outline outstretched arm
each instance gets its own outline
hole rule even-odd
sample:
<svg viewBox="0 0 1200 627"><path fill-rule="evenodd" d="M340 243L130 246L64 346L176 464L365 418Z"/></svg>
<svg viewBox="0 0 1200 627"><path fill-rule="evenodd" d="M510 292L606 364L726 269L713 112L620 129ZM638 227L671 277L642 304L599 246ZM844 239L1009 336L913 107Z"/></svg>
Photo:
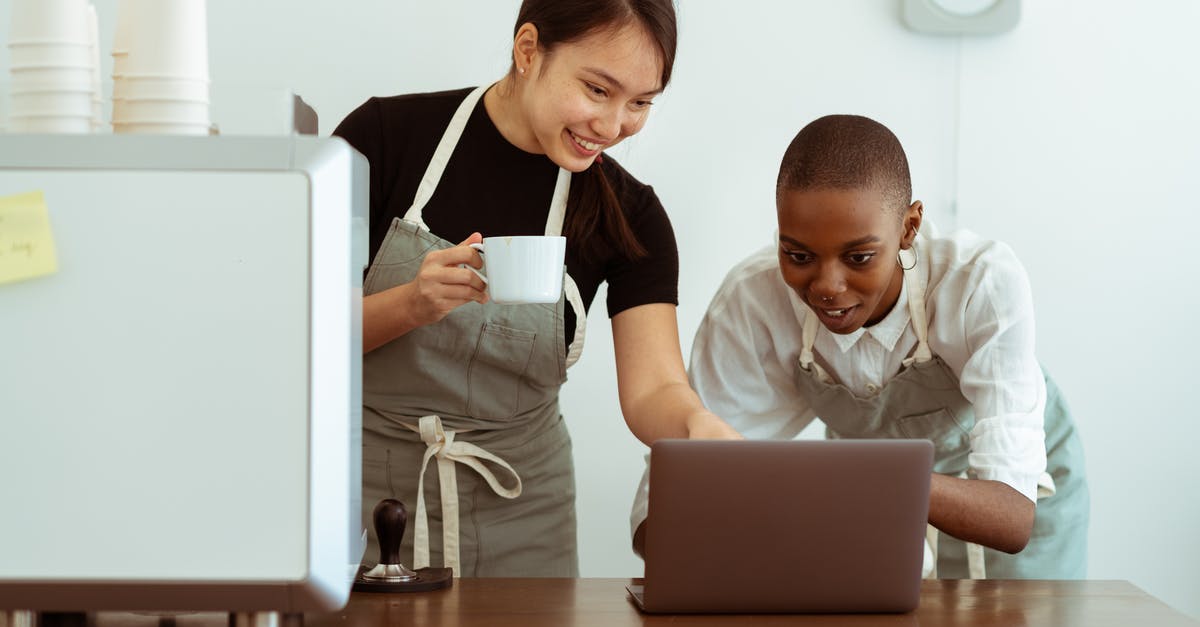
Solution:
<svg viewBox="0 0 1200 627"><path fill-rule="evenodd" d="M741 438L739 434L723 420L707 410L689 384L681 353L675 307L669 304L657 303L634 307L617 314L612 321L619 394L622 412L632 433L648 446L660 438Z"/></svg>

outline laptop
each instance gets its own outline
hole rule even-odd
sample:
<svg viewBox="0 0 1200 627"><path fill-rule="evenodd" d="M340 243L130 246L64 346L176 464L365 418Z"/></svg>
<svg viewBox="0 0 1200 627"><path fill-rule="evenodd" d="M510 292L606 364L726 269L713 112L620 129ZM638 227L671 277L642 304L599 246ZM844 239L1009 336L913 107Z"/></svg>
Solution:
<svg viewBox="0 0 1200 627"><path fill-rule="evenodd" d="M660 440L652 446L644 584L627 587L640 609L652 613L849 613L908 612L918 607L934 447L928 440L803 440L781 441Z"/></svg>

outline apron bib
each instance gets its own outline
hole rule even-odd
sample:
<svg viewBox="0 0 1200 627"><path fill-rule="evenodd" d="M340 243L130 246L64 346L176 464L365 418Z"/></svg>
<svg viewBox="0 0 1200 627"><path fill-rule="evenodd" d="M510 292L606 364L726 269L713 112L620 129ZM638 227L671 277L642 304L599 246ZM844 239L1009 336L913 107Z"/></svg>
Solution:
<svg viewBox="0 0 1200 627"><path fill-rule="evenodd" d="M363 356L363 521L370 521L373 508L382 498L397 498L416 511L405 533L402 556L413 550L413 569L440 563L460 576L577 576L575 489L570 439L558 407L559 388L583 349L586 315L574 280L564 272L564 296L555 304L509 305L466 303L436 323L418 328ZM435 189L485 87L474 90L457 109L430 162L404 219L394 220L364 279L364 294L371 295L414 280L426 253L455 246L429 232L422 211ZM561 234L571 173L560 169L544 234ZM573 307L577 330L569 347L565 340L565 307ZM367 556L378 555L378 540L370 529Z"/></svg>
<svg viewBox="0 0 1200 627"><path fill-rule="evenodd" d="M805 317L802 346L795 382L825 424L828 438L910 438L931 440L935 447L933 472L967 478L970 434L976 420L972 407L961 392L957 377L941 358L933 355L928 345L924 279L914 262L904 271L911 321L919 340L913 356L904 361L905 368L871 397L860 397L843 385L836 383L814 359L813 346L820 321L811 313ZM1085 577L1089 497L1085 479L1082 446L1067 407L1056 385L1046 376L1047 396L1045 419L1047 471L1039 481L1037 508L1031 539L1023 552L1013 555L958 540L929 526L929 541L935 557L934 577L948 578L1081 579Z"/></svg>

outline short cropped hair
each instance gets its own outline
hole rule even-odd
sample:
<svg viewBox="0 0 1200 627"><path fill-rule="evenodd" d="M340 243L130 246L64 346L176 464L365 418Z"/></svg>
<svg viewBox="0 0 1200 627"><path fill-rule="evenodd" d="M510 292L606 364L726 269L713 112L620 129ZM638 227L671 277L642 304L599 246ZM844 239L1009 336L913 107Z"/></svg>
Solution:
<svg viewBox="0 0 1200 627"><path fill-rule="evenodd" d="M874 189L879 191L890 209L901 211L911 204L911 182L907 158L897 137L885 126L867 117L855 115L829 115L815 120L799 131L786 150L781 163L777 184L777 196L788 190L803 190L824 188L843 189Z"/></svg>

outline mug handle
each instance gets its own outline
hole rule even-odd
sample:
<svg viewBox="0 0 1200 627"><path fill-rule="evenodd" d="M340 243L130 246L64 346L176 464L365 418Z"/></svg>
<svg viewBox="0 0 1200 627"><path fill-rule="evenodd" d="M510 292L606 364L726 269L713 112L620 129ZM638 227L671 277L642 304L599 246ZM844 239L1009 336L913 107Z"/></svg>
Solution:
<svg viewBox="0 0 1200 627"><path fill-rule="evenodd" d="M486 284L488 284L488 280L486 276L478 270L471 266L466 264L460 264L460 267L470 270L474 273ZM472 243L467 245L475 249L482 256L484 252L482 243Z"/></svg>

